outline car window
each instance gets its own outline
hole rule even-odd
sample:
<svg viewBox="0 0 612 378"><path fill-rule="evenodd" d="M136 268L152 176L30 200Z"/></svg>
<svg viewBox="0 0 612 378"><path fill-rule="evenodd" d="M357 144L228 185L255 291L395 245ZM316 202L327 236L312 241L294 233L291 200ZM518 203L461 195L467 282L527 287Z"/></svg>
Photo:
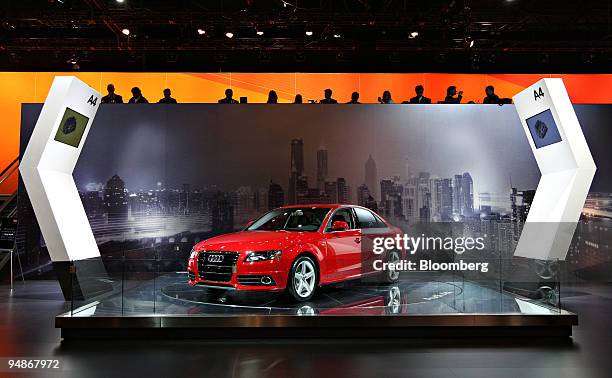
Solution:
<svg viewBox="0 0 612 378"><path fill-rule="evenodd" d="M336 211L332 216L329 223L328 224L327 231L331 230L332 226L335 221L344 221L348 223L349 225L349 229L355 229L355 223L353 219L352 213L350 208L341 208Z"/></svg>
<svg viewBox="0 0 612 378"><path fill-rule="evenodd" d="M375 215L371 212L367 210L359 208L355 208L355 211L357 218L359 228L363 229L372 228L387 228L386 224Z"/></svg>
<svg viewBox="0 0 612 378"><path fill-rule="evenodd" d="M309 208L284 208L270 211L252 224L245 230L252 231L258 230L261 231L276 231L280 230L293 231L309 231L313 232L318 230L331 208L321 208L311 207Z"/></svg>

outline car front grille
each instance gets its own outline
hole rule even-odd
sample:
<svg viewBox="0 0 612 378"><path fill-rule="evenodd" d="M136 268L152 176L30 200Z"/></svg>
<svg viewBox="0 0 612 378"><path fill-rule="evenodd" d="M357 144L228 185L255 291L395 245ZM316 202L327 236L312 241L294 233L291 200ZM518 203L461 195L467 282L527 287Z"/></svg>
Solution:
<svg viewBox="0 0 612 378"><path fill-rule="evenodd" d="M208 251L202 252L198 255L198 271L199 279L202 280L218 282L229 282L235 270L236 263L239 257L239 253L235 252L215 251Z"/></svg>

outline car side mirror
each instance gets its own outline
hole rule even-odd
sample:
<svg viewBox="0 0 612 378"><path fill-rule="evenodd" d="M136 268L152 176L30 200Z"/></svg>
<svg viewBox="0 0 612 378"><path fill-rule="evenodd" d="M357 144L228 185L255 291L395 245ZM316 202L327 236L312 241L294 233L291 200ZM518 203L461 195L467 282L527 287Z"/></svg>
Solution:
<svg viewBox="0 0 612 378"><path fill-rule="evenodd" d="M332 225L332 231L341 231L349 229L349 225L346 221L336 220L338 221L334 221Z"/></svg>

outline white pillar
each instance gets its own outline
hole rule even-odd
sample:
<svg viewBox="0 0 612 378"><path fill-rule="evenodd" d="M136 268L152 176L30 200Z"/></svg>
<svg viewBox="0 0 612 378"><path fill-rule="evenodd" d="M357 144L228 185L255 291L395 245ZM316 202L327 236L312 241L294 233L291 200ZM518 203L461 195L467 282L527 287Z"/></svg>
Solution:
<svg viewBox="0 0 612 378"><path fill-rule="evenodd" d="M537 188L525 225L514 254L516 256L544 260L565 260L570 244L596 170L595 164L570 100L562 79L542 79L516 95L513 99L528 141L542 175Z"/></svg>
<svg viewBox="0 0 612 378"><path fill-rule="evenodd" d="M100 94L75 77L55 77L20 164L20 172L52 261L57 262L64 262L87 259L100 256L96 242L72 176L73 171L82 149L100 103Z"/></svg>

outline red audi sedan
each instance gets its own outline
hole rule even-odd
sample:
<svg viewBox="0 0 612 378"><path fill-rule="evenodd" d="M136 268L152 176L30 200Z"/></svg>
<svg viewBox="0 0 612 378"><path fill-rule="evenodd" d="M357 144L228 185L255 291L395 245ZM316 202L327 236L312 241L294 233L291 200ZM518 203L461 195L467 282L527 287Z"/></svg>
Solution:
<svg viewBox="0 0 612 378"><path fill-rule="evenodd" d="M217 236L203 241L194 246L188 261L189 284L234 290L271 291L287 291L296 301L306 301L313 297L317 288L323 285L363 277L366 269L362 269L363 250L369 243L362 245L362 240L375 236L393 236L401 231L369 209L352 205L295 205L272 210L250 224L243 231ZM394 282L399 278L399 272L387 270L379 273L386 282ZM394 251L382 257L391 262L399 260L401 251Z"/></svg>

